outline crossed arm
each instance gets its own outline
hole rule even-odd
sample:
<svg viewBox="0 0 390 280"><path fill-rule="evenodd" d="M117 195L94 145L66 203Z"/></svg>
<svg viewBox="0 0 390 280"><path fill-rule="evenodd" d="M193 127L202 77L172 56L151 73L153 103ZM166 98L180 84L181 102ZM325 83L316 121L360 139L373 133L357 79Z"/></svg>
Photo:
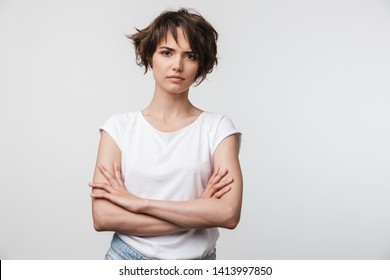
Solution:
<svg viewBox="0 0 390 280"><path fill-rule="evenodd" d="M187 230L195 228L222 227L232 229L236 227L240 218L242 195L242 178L238 155L238 138L235 134L225 138L219 145L214 154L214 169L216 170L210 179L202 195L199 199L184 201L155 200L140 198L128 192L124 186L120 172L121 152L110 135L103 131L101 137L93 181L90 185L92 189L92 203L94 226L97 231L115 231L132 235L144 236L163 235Z"/></svg>

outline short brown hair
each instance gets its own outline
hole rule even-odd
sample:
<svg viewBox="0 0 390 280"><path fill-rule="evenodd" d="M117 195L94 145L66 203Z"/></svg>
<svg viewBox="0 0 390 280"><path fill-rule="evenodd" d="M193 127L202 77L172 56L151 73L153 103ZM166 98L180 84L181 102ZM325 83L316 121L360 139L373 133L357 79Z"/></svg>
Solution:
<svg viewBox="0 0 390 280"><path fill-rule="evenodd" d="M182 28L189 43L199 63L199 68L194 80L199 84L206 78L207 74L211 73L214 67L218 63L217 54L217 46L218 34L214 28L198 13L182 8L177 11L165 11L152 21L149 26L143 29L136 29L137 33L126 36L132 40L135 49L137 64L145 67L145 74L151 66L151 59L156 50L157 46L163 38L167 38L168 32L172 33L173 37L177 42L177 27Z"/></svg>

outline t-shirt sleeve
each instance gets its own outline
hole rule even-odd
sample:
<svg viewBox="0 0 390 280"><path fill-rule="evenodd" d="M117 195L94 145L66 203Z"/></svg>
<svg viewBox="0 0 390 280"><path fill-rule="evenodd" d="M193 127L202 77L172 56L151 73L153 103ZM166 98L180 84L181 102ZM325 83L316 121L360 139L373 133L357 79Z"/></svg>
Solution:
<svg viewBox="0 0 390 280"><path fill-rule="evenodd" d="M113 115L115 116L111 116L99 129L100 132L103 131L107 132L113 139L118 146L120 150L122 150L121 139L121 135L120 130L121 132L121 126L117 115Z"/></svg>
<svg viewBox="0 0 390 280"><path fill-rule="evenodd" d="M233 134L237 134L239 137L239 148L240 150L241 142L241 138L242 134L239 130L238 131L230 118L224 115L220 118L220 119L217 126L216 131L213 148L212 153L214 154L215 151L219 144L227 137Z"/></svg>

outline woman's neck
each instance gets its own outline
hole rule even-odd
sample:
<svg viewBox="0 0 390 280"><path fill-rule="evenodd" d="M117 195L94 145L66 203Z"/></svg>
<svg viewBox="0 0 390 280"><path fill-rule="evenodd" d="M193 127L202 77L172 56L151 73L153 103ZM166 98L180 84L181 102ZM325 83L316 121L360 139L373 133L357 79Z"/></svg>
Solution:
<svg viewBox="0 0 390 280"><path fill-rule="evenodd" d="M192 105L188 98L188 92L178 93L168 93L160 91L155 91L152 99L149 105L142 111L144 115L151 115L158 118L165 119L171 119L179 117L186 117L196 114L194 115L198 114L202 111Z"/></svg>

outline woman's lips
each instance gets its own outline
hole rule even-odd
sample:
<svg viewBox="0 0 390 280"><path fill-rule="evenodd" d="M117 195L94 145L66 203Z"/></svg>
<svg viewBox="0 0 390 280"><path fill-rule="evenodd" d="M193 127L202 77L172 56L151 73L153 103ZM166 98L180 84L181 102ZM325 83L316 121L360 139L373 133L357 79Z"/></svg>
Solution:
<svg viewBox="0 0 390 280"><path fill-rule="evenodd" d="M166 77L171 81L174 82L180 82L184 80L185 79L180 76L173 75L171 76Z"/></svg>

